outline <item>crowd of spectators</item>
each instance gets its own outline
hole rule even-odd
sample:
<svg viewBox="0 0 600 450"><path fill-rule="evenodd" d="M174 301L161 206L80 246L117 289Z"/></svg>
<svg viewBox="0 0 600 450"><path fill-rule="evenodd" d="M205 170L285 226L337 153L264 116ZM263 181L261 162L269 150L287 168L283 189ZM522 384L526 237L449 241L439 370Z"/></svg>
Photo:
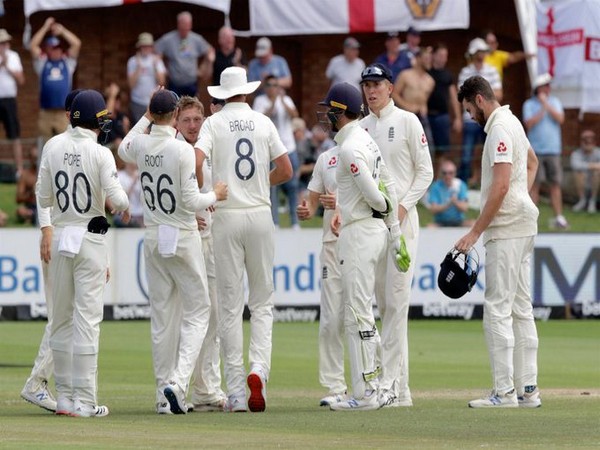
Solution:
<svg viewBox="0 0 600 450"><path fill-rule="evenodd" d="M140 32L126 67L127 87L112 83L103 90L108 109L112 113L113 127L103 143L114 151L130 128L144 115L155 87L165 85L179 95L197 96L199 86L220 84L220 73L229 66L247 67L249 81L263 81L252 101L252 108L271 118L288 150L294 170L293 179L272 191L273 221L278 226L280 212L289 210L291 225L297 228L296 207L302 198L318 156L334 145L332 137L317 125L309 129L288 93L293 83L292 73L285 58L275 53L272 40L264 36L257 40L252 58L248 58L236 43L235 32L228 26L221 27L214 47L202 36L193 31L193 18L189 12L180 12L176 18L176 29L156 39L150 32ZM500 51L496 34L490 30L471 40L466 51L466 64L456 76L447 67L449 56L448 47L443 43L423 47L421 32L411 25L402 43L400 32L387 32L384 51L373 60L391 69L393 86L392 98L398 107L416 114L423 126L434 163L440 175L424 202L434 215L433 225L468 224L465 218L467 189L478 187L480 174L478 152L485 137L483 130L461 107L456 98L457 90L469 76L480 75L490 82L498 101L502 101L504 72L509 66L535 56L521 51L512 52ZM36 148L40 148L46 140L66 129L68 121L63 108L66 95L72 90L73 76L82 44L80 38L50 16L31 38L30 50L40 87L39 137ZM561 125L565 116L557 98L550 95L550 78L544 76L533 81L533 96L523 104L523 118L531 142L540 160L540 169L531 195L537 203L540 185L547 184L554 215L551 226L562 230L569 226L562 212ZM17 87L25 82L19 55L10 49L11 36L2 28L0 34L0 119L13 150L18 185L16 214L21 222L35 223L35 196L31 194L37 166L33 160L24 161L16 105ZM596 212L600 175L600 149L596 147L594 130L584 130L581 146L570 157L578 199L573 211ZM331 84L347 82L358 87L366 63L360 56L361 45L356 38L349 36L343 41L342 52L332 57L322 71ZM117 160L122 182L133 187L137 171ZM452 132L462 137L460 152L452 151ZM0 211L0 227L7 219L7 213ZM141 225L141 220L132 219L133 226ZM35 155L38 149L32 148L29 153ZM132 188L128 192L139 194Z"/></svg>

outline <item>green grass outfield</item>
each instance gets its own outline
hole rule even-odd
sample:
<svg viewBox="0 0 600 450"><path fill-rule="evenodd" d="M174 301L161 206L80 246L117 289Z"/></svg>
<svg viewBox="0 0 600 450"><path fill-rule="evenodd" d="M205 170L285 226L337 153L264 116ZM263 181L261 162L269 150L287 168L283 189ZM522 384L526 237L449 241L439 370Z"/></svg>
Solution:
<svg viewBox="0 0 600 450"><path fill-rule="evenodd" d="M107 322L102 325L99 377L99 401L111 408L108 418L80 419L54 416L20 399L19 392L30 370L43 330L44 322L0 322L0 448L224 448L239 449L262 448L365 448L504 448L598 448L600 444L600 324L596 321L553 321L538 323L540 342L539 364L543 406L538 409L475 410L467 408L467 401L486 393L490 385L489 369L480 321L411 321L409 325L411 360L411 384L414 404L413 408L396 408L367 412L332 412L317 405L324 392L317 380L317 323L277 323L274 328L273 364L268 390L268 404L266 413L192 413L185 416L158 416L154 411L154 388L151 362L149 321Z"/></svg>

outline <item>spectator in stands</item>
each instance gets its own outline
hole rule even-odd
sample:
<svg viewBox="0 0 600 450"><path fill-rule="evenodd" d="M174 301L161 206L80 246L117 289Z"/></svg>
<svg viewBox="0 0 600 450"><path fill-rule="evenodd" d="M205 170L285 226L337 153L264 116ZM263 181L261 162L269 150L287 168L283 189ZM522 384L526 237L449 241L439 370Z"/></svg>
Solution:
<svg viewBox="0 0 600 450"><path fill-rule="evenodd" d="M317 124L312 127L308 151L300 156L300 167L299 171L300 183L300 189L302 192L306 190L311 177L316 162L320 154L333 147L337 144L330 138L328 133L323 129L321 125Z"/></svg>
<svg viewBox="0 0 600 450"><path fill-rule="evenodd" d="M283 143L287 150L294 174L290 180L277 186L271 186L271 207L274 224L279 227L279 189L283 192L288 199L290 217L292 228L299 228L297 214L296 214L298 187L298 175L299 161L292 126L292 120L298 117L298 112L292 99L286 95L275 76L269 74L264 81L265 95L255 97L253 104L253 109L268 116L274 124Z"/></svg>
<svg viewBox="0 0 600 450"><path fill-rule="evenodd" d="M394 82L401 71L411 67L412 63L407 53L400 50L400 38L398 32L389 32L386 38L385 45L386 51L378 56L373 62L382 64L390 69L392 73L392 82Z"/></svg>
<svg viewBox="0 0 600 450"><path fill-rule="evenodd" d="M256 42L255 53L255 57L249 62L248 69L248 81L264 81L267 76L272 75L277 78L279 86L284 89L289 89L292 85L292 76L286 59L273 53L272 44L271 40L266 37L262 37ZM261 95L265 93L261 86L256 92L256 95Z"/></svg>
<svg viewBox="0 0 600 450"><path fill-rule="evenodd" d="M470 63L461 69L458 79L458 88L460 89L465 80L473 76L477 75L481 76L489 82L498 102L501 102L503 94L501 80L497 70L492 66L484 62L485 57L489 51L488 45L480 38L476 38L469 42L467 57ZM474 151L477 144L483 144L485 138L485 134L482 127L470 117L469 113L465 110L463 114L463 128L461 161L458 173L459 178L471 185L479 184L480 170L477 165L473 176L471 176Z"/></svg>
<svg viewBox="0 0 600 450"><path fill-rule="evenodd" d="M574 173L576 189L579 199L577 203L573 206L573 211L581 211L585 209L587 204L587 213L593 213L597 212L598 193L600 185L600 148L596 143L596 135L594 131L587 129L581 133L581 145L570 155L570 166ZM586 196L589 191L589 204Z"/></svg>
<svg viewBox="0 0 600 450"><path fill-rule="evenodd" d="M124 112L121 107L122 103L121 99L123 94L120 90L119 86L115 83L111 83L104 91L104 96L106 103L112 122L111 130L105 138L100 137L106 141L102 143L110 148L112 152L116 155L117 159L118 168L121 168L119 164L121 161L116 154L119 144L128 132L130 128L130 119Z"/></svg>
<svg viewBox="0 0 600 450"><path fill-rule="evenodd" d="M441 169L438 178L431 186L428 195L428 209L434 214L434 222L427 226L432 227L472 226L475 221L465 219L465 213L468 209L468 192L466 183L461 179L456 177L456 166L451 160L443 160L440 165Z"/></svg>
<svg viewBox="0 0 600 450"><path fill-rule="evenodd" d="M551 223L551 227L559 229L568 229L568 223L562 212L563 207L561 186L563 174L561 157L562 147L561 126L564 121L564 113L562 105L559 99L551 94L551 89L550 85L552 78L550 74L546 73L538 76L533 83L533 96L524 102L523 109L523 119L527 132L528 138L538 158L539 166L533 186L530 193L535 205L539 200L540 183L546 182L549 186L551 206L555 215Z"/></svg>
<svg viewBox="0 0 600 450"><path fill-rule="evenodd" d="M196 96L198 89L198 80L210 80L215 54L214 48L200 35L192 31L192 14L186 11L177 14L177 29L162 36L155 44L155 49L162 58L166 58L166 66L168 74L168 88L181 96L185 95Z"/></svg>
<svg viewBox="0 0 600 450"><path fill-rule="evenodd" d="M213 85L219 85L221 72L228 67L235 66L242 67L246 67L246 59L242 51L239 47L236 47L236 39L232 28L228 26L222 26L218 33L218 48L216 52L215 60L213 66L212 75Z"/></svg>
<svg viewBox="0 0 600 450"><path fill-rule="evenodd" d="M73 75L77 65L77 60L81 46L81 42L79 38L61 24L56 22L53 17L49 17L31 39L30 44L30 51L33 61L34 69L40 80L40 109L38 121L39 132L44 141L57 134L64 132L70 123L64 112L64 105L67 94L71 91ZM68 49L65 54L62 48L61 37L68 43ZM49 37L43 37L50 33ZM43 39L43 50L41 45Z"/></svg>
<svg viewBox="0 0 600 450"><path fill-rule="evenodd" d="M409 60L413 63L417 53L420 49L421 41L421 32L414 27L410 26L407 31L406 36L406 42L400 45L400 52L405 53Z"/></svg>
<svg viewBox="0 0 600 450"><path fill-rule="evenodd" d="M35 189L37 180L38 168L37 164L38 158L38 154L37 147L33 146L30 150L29 155L29 165L22 172L17 182L16 199L17 207L16 212L17 220L22 223L33 225L37 225L37 205Z"/></svg>
<svg viewBox="0 0 600 450"><path fill-rule="evenodd" d="M448 49L445 44L441 43L433 47L432 60L432 66L428 72L434 80L435 84L434 88L428 100L427 107L428 117L431 128L433 139L433 143L429 143L430 147L434 146L435 155L446 152L450 149L450 139L451 119L450 110L452 110L452 128L456 133L460 132L462 128L461 109L457 99L457 90L454 78L452 74L446 67L448 56Z"/></svg>
<svg viewBox="0 0 600 450"><path fill-rule="evenodd" d="M127 194L130 203L129 204L131 218L128 224L124 223L122 219L122 215L118 214L113 216L114 226L122 228L138 228L143 227L143 215L142 194L142 190L139 173L136 163L125 163L123 168L118 171L118 178L121 185Z"/></svg>
<svg viewBox="0 0 600 450"><path fill-rule="evenodd" d="M4 29L0 29L0 121L3 123L7 138L12 144L17 176L18 178L23 169L22 145L20 139L20 125L18 117L16 97L17 97L17 86L24 84L23 68L18 53L10 49L10 42L12 38L8 32Z"/></svg>
<svg viewBox="0 0 600 450"><path fill-rule="evenodd" d="M148 107L152 95L157 86L164 86L166 81L166 68L161 58L154 52L154 40L152 34L147 32L139 34L136 46L137 50L135 56L130 57L127 63L127 77L130 90L130 115L134 125L144 115Z"/></svg>
<svg viewBox="0 0 600 450"><path fill-rule="evenodd" d="M533 57L535 54L527 54L522 51L509 52L498 49L498 41L495 33L491 30L485 30L482 36L486 43L489 47L490 51L485 58L485 62L495 67L500 75L501 81L503 78L504 70L509 66L520 61Z"/></svg>
<svg viewBox="0 0 600 450"><path fill-rule="evenodd" d="M364 61L359 57L360 45L358 41L352 37L348 37L344 40L343 47L343 53L332 58L329 62L325 73L326 77L330 80L332 85L342 82L347 82L353 85L360 90L361 73L365 66Z"/></svg>
<svg viewBox="0 0 600 450"><path fill-rule="evenodd" d="M428 119L428 114L427 105L429 97L433 90L435 85L435 80L428 74L427 70L430 66L431 56L430 49L412 49L414 61L413 67L401 72L394 84L392 95L395 104L400 108L406 111L414 113L419 119L425 132L427 140L431 144L433 139Z"/></svg>

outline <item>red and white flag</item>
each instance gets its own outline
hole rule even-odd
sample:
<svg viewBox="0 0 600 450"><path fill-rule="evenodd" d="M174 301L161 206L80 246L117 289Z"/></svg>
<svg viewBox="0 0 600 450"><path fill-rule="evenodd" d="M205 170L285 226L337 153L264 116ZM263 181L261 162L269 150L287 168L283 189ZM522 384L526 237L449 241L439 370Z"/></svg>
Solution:
<svg viewBox="0 0 600 450"><path fill-rule="evenodd" d="M469 0L276 0L249 0L250 14L250 34L255 35L329 34L341 34L367 32L403 31L412 25L421 31L427 31L445 29L465 29L469 27Z"/></svg>
<svg viewBox="0 0 600 450"><path fill-rule="evenodd" d="M559 97L565 108L577 108L584 112L600 112L600 41L600 0L563 0L538 3L537 12L538 74L549 72L554 78L552 82L553 93Z"/></svg>
<svg viewBox="0 0 600 450"><path fill-rule="evenodd" d="M28 17L38 11L47 10L76 9L85 8L108 7L117 6L129 4L158 1L163 0L24 0L24 8L25 16ZM231 0L178 0L187 3L194 4L221 11L228 16L229 13Z"/></svg>

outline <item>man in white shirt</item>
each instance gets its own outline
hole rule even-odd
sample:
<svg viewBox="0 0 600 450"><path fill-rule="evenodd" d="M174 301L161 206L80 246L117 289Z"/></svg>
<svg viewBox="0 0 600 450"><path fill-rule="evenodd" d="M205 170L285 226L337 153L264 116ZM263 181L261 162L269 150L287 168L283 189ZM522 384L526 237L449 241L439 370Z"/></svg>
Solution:
<svg viewBox="0 0 600 450"><path fill-rule="evenodd" d="M246 71L239 67L229 67L222 72L219 86L208 86L208 92L212 97L227 100L223 109L205 120L196 146L198 165L202 165L206 157L211 159L213 179L226 181L229 187L229 198L218 205L214 215L214 241L219 303L219 329L228 399L225 405L225 411L238 412L246 411L259 412L266 410L266 384L270 371L272 350L274 229L270 208L270 186L288 181L293 173L287 150L281 141L274 125L268 117L251 109L245 98L259 87L261 81L247 82ZM249 375L245 376L243 352L244 269L247 273L249 294L248 305L250 312ZM246 379L250 392L247 404L244 379Z"/></svg>
<svg viewBox="0 0 600 450"><path fill-rule="evenodd" d="M535 178L538 162L519 119L513 115L508 106L500 106L488 81L479 75L464 80L458 94L458 99L474 120L483 127L487 135L482 156L481 213L468 233L456 242L455 247L459 252L468 253L482 234L486 253L484 314L483 325L491 364L493 385L490 397L470 401L468 406L474 408L537 407L542 406L537 383L537 360L538 340L531 299L531 265L539 212L529 194Z"/></svg>
<svg viewBox="0 0 600 450"><path fill-rule="evenodd" d="M416 115L395 106L391 97L393 89L391 72L386 66L376 63L367 67L362 75L362 87L369 109L369 115L360 121L360 126L367 130L379 147L383 158L394 180L398 203L394 206L411 260L415 260L417 249L420 225L416 206L419 200L426 192L433 178L433 170L428 144L422 124ZM382 319L382 374L380 390L381 402L385 407L412 406L412 400L409 387L408 342L408 314L414 266L403 272L398 272L395 268L393 257L388 257L385 281L385 296L376 298Z"/></svg>
<svg viewBox="0 0 600 450"><path fill-rule="evenodd" d="M100 417L108 415L108 407L97 405L97 364L99 341L99 327L103 314L103 293L108 274L108 258L105 235L109 226L104 215L106 193L115 211L126 211L124 221L128 221L128 197L119 183L114 159L110 151L97 143L98 134L110 124L104 100L98 91L84 90L74 98L70 114L72 130L54 137L44 146L36 192L41 208L53 207L51 222L54 226L54 231L49 269L50 280L61 280L52 285L52 314L50 344L52 349L57 396L56 414L83 417Z"/></svg>
<svg viewBox="0 0 600 450"><path fill-rule="evenodd" d="M364 61L359 57L360 45L358 41L352 37L348 37L344 40L343 49L343 53L332 58L329 62L325 72L326 77L331 81L331 86L341 82L347 82L358 88L360 87L361 74L365 66Z"/></svg>
<svg viewBox="0 0 600 450"><path fill-rule="evenodd" d="M207 330L210 313L206 270L202 250L202 245L195 214L227 197L227 186L218 182L210 193L200 194L195 173L196 165L193 146L175 138L176 131L173 126L177 118L177 96L173 91L159 90L152 97L148 111L124 138L119 148L119 156L126 162L136 162L141 171L140 178L144 195L144 223L146 227L144 242L144 254L151 312L151 324L153 359L156 382L157 413L186 414L188 409L185 400L189 382ZM150 134L144 134L151 121L154 122Z"/></svg>

